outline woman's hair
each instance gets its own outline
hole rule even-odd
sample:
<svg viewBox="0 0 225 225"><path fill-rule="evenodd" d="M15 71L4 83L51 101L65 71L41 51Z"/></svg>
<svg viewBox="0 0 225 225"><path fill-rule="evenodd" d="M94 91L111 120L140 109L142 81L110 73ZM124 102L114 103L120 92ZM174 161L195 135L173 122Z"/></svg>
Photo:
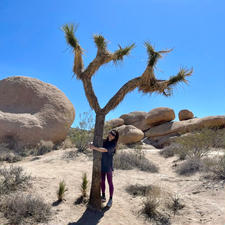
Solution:
<svg viewBox="0 0 225 225"><path fill-rule="evenodd" d="M110 142L111 144L112 142L115 146L115 154L116 152L117 144L119 137L119 132L118 131L113 129L113 131L112 129L109 133L113 136L116 137L111 141ZM107 139L105 141L109 142L109 140L107 136Z"/></svg>

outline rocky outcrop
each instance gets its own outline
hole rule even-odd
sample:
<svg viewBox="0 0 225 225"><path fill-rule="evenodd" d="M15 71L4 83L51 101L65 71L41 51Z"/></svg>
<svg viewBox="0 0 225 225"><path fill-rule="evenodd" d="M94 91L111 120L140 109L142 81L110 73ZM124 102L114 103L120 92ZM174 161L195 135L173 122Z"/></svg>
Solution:
<svg viewBox="0 0 225 225"><path fill-rule="evenodd" d="M144 136L144 133L139 129L131 125L122 125L122 126L115 128L118 130L119 134L119 143L126 144L136 143L137 142L142 140Z"/></svg>
<svg viewBox="0 0 225 225"><path fill-rule="evenodd" d="M172 134L182 134L190 132L204 128L223 127L225 124L225 116L210 116L208 117L200 118L196 118L188 120L180 121L169 122L150 128L149 130L145 132L145 136L148 137L152 138Z"/></svg>
<svg viewBox="0 0 225 225"><path fill-rule="evenodd" d="M170 121L174 120L175 116L174 110L166 107L159 107L152 110L148 113L147 114L145 122L148 126L149 128L166 122L170 122Z"/></svg>
<svg viewBox="0 0 225 225"><path fill-rule="evenodd" d="M105 123L105 126L112 128L113 128L124 125L124 120L121 118L118 118L110 120Z"/></svg>
<svg viewBox="0 0 225 225"><path fill-rule="evenodd" d="M12 138L21 145L32 145L36 144L42 140L49 140L55 143L64 140L70 127L74 120L75 112L73 105L65 95L64 93L54 86L43 82L37 79L20 76L15 76L4 79L0 81L0 138L3 142L5 138Z"/></svg>
<svg viewBox="0 0 225 225"><path fill-rule="evenodd" d="M147 112L139 111L135 111L133 112L129 112L131 113L121 115L120 118L122 118L124 120L124 124L127 125L132 125L139 129L144 131L145 130L149 128L149 127L146 123L145 119L146 119Z"/></svg>
<svg viewBox="0 0 225 225"><path fill-rule="evenodd" d="M186 109L182 110L181 110L178 115L180 121L192 119L194 116L194 114L190 111Z"/></svg>

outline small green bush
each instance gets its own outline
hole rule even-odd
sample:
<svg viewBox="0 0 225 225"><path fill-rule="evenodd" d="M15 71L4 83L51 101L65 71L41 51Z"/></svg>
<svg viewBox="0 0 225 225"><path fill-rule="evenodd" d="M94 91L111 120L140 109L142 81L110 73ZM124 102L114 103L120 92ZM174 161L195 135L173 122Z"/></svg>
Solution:
<svg viewBox="0 0 225 225"><path fill-rule="evenodd" d="M34 197L30 195L19 194L16 194L8 196L0 203L0 210L8 220L10 224L15 225L24 224L22 225L32 224L36 224L42 222L47 222L50 217L51 213L50 210L50 206L45 203L44 203L42 199L38 197Z"/></svg>
<svg viewBox="0 0 225 225"><path fill-rule="evenodd" d="M59 189L58 187L57 193L58 201L60 202L64 200L65 192L69 190L66 188L66 185L64 181L61 181L59 184Z"/></svg>
<svg viewBox="0 0 225 225"><path fill-rule="evenodd" d="M152 172L153 173L158 172L158 167L151 162L141 153L136 154L134 153L123 152L115 155L114 160L114 166L116 169L129 170L135 168L137 168L141 170L142 171Z"/></svg>
<svg viewBox="0 0 225 225"><path fill-rule="evenodd" d="M75 202L75 204L86 204L88 201L88 197L87 192L88 184L87 175L85 172L82 176L82 181L80 186L81 196L78 198L77 199Z"/></svg>
<svg viewBox="0 0 225 225"><path fill-rule="evenodd" d="M69 134L71 141L75 146L80 153L87 153L87 151L89 144L93 139L94 135L94 129L93 131L94 123L93 117L91 112L84 112L84 113L79 115L80 119L79 124L79 126L75 128L71 128Z"/></svg>
<svg viewBox="0 0 225 225"><path fill-rule="evenodd" d="M9 168L3 167L4 168L0 168L0 195L7 194L8 194L11 192L17 191L17 190L21 189L25 189L29 186L31 185L31 176L28 175L24 172L22 167L18 166L10 166Z"/></svg>

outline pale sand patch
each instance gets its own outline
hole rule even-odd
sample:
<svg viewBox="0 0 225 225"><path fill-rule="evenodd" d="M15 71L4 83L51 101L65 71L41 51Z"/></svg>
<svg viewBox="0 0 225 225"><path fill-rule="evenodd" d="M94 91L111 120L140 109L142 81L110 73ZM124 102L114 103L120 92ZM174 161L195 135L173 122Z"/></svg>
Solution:
<svg viewBox="0 0 225 225"><path fill-rule="evenodd" d="M159 155L157 149L151 148L146 151L146 157L160 167L159 173L149 173L136 170L116 170L114 173L114 184L115 190L112 208L102 213L93 213L85 212L86 208L81 205L74 205L75 200L80 196L80 187L82 174L86 171L89 182L91 181L92 162L86 157L79 157L73 161L67 161L62 158L64 152L70 150L60 150L51 152L43 156L36 160L31 161L31 157L27 158L23 161L13 164L22 166L26 172L31 174L34 178L33 182L33 186L29 191L37 194L43 197L45 201L51 204L57 200L56 193L60 181L64 180L69 190L65 196L66 201L59 205L52 207L52 219L46 225L74 225L79 224L98 225L138 225L151 224L151 222L146 221L142 216L138 216L138 212L141 208L143 198L139 197L134 198L125 191L126 186L133 184L152 185L152 184L160 186L166 192L177 194L183 199L185 206L176 216L171 218L171 224L178 225L196 225L200 224L209 225L225 225L225 197L224 184L218 184L218 188L210 189L205 188L199 174L188 177L179 176L173 172L172 165L176 157L165 159ZM0 224L4 224L3 219L0 218ZM106 184L107 190L108 197L108 187Z"/></svg>

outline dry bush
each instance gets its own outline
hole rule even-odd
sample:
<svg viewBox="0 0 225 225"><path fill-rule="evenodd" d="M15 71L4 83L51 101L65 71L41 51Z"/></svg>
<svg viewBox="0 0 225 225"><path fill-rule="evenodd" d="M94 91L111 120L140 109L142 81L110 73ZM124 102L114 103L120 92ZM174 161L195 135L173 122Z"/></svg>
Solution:
<svg viewBox="0 0 225 225"><path fill-rule="evenodd" d="M183 158L196 159L200 159L207 155L211 148L214 147L222 147L225 141L225 136L224 131L225 129L220 130L204 129L200 130L202 131L195 132L190 135L185 135L180 137L176 139L176 144L177 142L180 146L176 153L177 154L181 157Z"/></svg>
<svg viewBox="0 0 225 225"><path fill-rule="evenodd" d="M176 173L180 174L178 175L183 175L187 176L192 175L197 172L200 171L203 166L202 162L203 161L197 158L195 159L189 159L179 165L176 169Z"/></svg>
<svg viewBox="0 0 225 225"><path fill-rule="evenodd" d="M169 200L167 204L167 208L172 211L174 215L179 211L177 210L179 210L183 209L185 205L183 204L181 199L179 195L171 195Z"/></svg>
<svg viewBox="0 0 225 225"><path fill-rule="evenodd" d="M150 172L154 173L159 171L158 167L148 160L141 152L137 154L138 153L132 153L122 152L117 154L116 154L114 158L114 166L116 169L129 170L135 168L137 168L141 170L142 171Z"/></svg>
<svg viewBox="0 0 225 225"><path fill-rule="evenodd" d="M203 159L203 172L210 173L209 179L210 178L218 180L225 180L225 155L214 158L207 158Z"/></svg>
<svg viewBox="0 0 225 225"><path fill-rule="evenodd" d="M161 150L160 150L159 154L163 156L165 158L173 157L175 154L179 153L180 147L180 145L176 143L171 143L171 145L165 147Z"/></svg>
<svg viewBox="0 0 225 225"><path fill-rule="evenodd" d="M89 144L93 139L94 135L94 129L93 131L94 124L93 115L91 111L87 112L85 112L79 115L80 119L78 127L70 129L69 136L71 141L75 146L80 153L86 153L89 151L87 151Z"/></svg>
<svg viewBox="0 0 225 225"><path fill-rule="evenodd" d="M51 213L50 212L50 207L45 203L44 203L42 199L38 197L34 197L30 195L18 194L13 194L15 195L10 195L5 198L4 199L0 204L0 210L8 220L9 224L16 225L23 224L21 225L36 224L42 222L47 222L50 217Z"/></svg>
<svg viewBox="0 0 225 225"><path fill-rule="evenodd" d="M22 167L18 166L10 166L9 168L3 167L4 168L0 168L0 195L6 194L10 194L9 193L20 189L24 189L31 185L31 176L28 175L24 172Z"/></svg>
<svg viewBox="0 0 225 225"><path fill-rule="evenodd" d="M143 206L141 210L140 209L140 213L144 215L146 219L147 219L154 222L155 224L160 225L170 225L170 219L169 215L164 214L166 213L161 213L160 210L160 201L152 195L149 195L143 202Z"/></svg>
<svg viewBox="0 0 225 225"><path fill-rule="evenodd" d="M156 198L160 196L161 192L161 190L158 186L152 185L141 185L135 184L137 185L130 185L126 187L126 191L130 194L135 197L138 196L146 196L150 195Z"/></svg>
<svg viewBox="0 0 225 225"><path fill-rule="evenodd" d="M41 140L39 144L37 146L36 151L36 155L42 155L47 153L53 150L54 145L52 141L47 141Z"/></svg>
<svg viewBox="0 0 225 225"><path fill-rule="evenodd" d="M69 160L73 160L77 159L78 155L78 154L77 150L70 150L72 151L68 151L63 154L63 159Z"/></svg>
<svg viewBox="0 0 225 225"><path fill-rule="evenodd" d="M1 144L0 145L0 161L5 161L11 163L17 162L22 160L22 157L8 148L7 149L7 145L3 143Z"/></svg>

